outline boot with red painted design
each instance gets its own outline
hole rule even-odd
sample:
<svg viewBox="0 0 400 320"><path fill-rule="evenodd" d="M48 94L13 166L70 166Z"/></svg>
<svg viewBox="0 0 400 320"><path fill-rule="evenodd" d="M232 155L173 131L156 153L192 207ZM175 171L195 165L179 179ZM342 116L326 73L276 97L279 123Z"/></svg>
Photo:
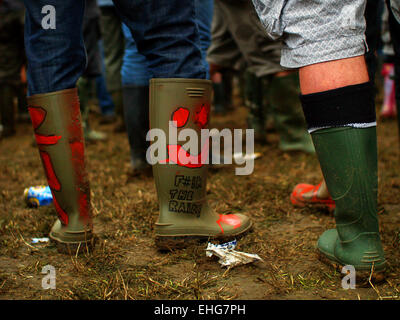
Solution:
<svg viewBox="0 0 400 320"><path fill-rule="evenodd" d="M60 91L42 94L38 94L28 97L28 108L31 118L38 148L49 186L52 192L54 205L59 218L51 229L50 237L57 245L59 251L74 254L78 252L89 252L93 247L95 238L92 229L92 223L89 184L85 168L84 149L84 141L77 89L68 89Z"/></svg>
<svg viewBox="0 0 400 320"><path fill-rule="evenodd" d="M209 121L211 92L212 88L211 81L198 79L151 79L150 84L150 128L161 130L169 141L163 144L158 140L152 143L150 147L150 152L160 209L160 214L155 226L156 245L162 250L168 250L186 247L210 239L225 241L240 237L252 228L252 224L247 216L240 214L229 214L225 215L214 212L208 204L206 197L206 185L208 166L209 138L202 141L200 133L202 129L206 129ZM187 141L180 141L180 135L187 133L191 136ZM187 143L193 145L194 138L196 148L186 150ZM179 140L172 141L175 134Z"/></svg>
<svg viewBox="0 0 400 320"><path fill-rule="evenodd" d="M326 184L324 180L317 185L307 184L303 183L296 185L291 194L290 199L292 203L295 207L304 207L308 206L315 207L322 207L327 208L329 212L333 212L335 208L335 202L331 197L329 193Z"/></svg>

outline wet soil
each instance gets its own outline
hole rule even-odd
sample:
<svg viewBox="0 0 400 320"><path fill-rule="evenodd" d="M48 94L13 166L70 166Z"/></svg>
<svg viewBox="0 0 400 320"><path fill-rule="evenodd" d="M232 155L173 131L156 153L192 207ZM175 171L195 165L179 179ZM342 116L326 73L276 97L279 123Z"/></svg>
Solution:
<svg viewBox="0 0 400 320"><path fill-rule="evenodd" d="M41 248L30 244L32 237L46 237L56 217L53 207L27 208L22 194L26 187L46 184L38 152L32 144L33 132L30 124L18 124L17 135L0 141L0 299L374 299L400 299L400 206L399 143L397 125L394 121L378 121L379 168L379 218L384 247L389 266L385 282L347 290L342 288L341 282L344 275L321 262L317 257L316 242L322 231L335 226L333 216L328 211L315 208L293 208L288 197L295 185L300 182L318 183L322 177L316 156L302 153L284 153L278 149L279 136L273 132L268 133L268 144L255 146L264 156L255 162L254 173L248 176L236 176L233 165L209 172L208 195L211 206L220 213L240 212L250 216L255 226L253 231L239 241L237 250L259 255L264 261L253 264L238 266L229 270L222 268L216 259L205 257L206 244L169 252L159 252L155 246L153 227L158 215L158 207L154 182L151 177L134 178L130 176L129 149L126 134L113 132L113 125L99 125L99 115L91 114L93 128L109 133L109 141L87 145L86 152L91 191L95 230L99 237L95 252L77 256L58 253L54 244ZM234 111L222 116L213 116L212 125L218 128L246 128L246 109L239 103ZM44 290L42 268L47 265L55 266L56 273L56 289Z"/></svg>

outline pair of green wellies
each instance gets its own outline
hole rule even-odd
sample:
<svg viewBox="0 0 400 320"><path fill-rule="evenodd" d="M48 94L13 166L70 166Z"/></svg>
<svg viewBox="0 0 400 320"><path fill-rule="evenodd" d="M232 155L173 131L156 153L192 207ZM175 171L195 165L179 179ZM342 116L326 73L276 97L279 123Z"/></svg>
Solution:
<svg viewBox="0 0 400 320"><path fill-rule="evenodd" d="M161 249L172 249L186 246L193 241L212 239L228 240L242 235L252 228L252 224L247 216L240 214L217 214L208 205L206 195L207 165L193 159L207 159L202 152L208 152L199 139L199 154L192 154L184 149L184 142L167 143L171 127L170 120L175 130L192 129L200 136L201 129L207 129L209 120L212 85L210 81L197 79L151 79L150 84L150 129L161 129L167 138L166 157L152 166L160 208L159 218L155 225L156 244ZM382 271L386 264L380 238L377 215L377 176L376 127L360 129L344 127L318 130L312 133L313 142L331 195L336 203L335 217L336 229L328 230L319 238L318 248L322 256L339 265L353 265L359 272ZM59 218L49 235L62 248L72 250L78 247L87 248L92 246L95 238L92 229L92 224L89 187L84 164L84 143L76 88L29 97L29 108L41 157ZM179 160L182 153L187 161Z"/></svg>

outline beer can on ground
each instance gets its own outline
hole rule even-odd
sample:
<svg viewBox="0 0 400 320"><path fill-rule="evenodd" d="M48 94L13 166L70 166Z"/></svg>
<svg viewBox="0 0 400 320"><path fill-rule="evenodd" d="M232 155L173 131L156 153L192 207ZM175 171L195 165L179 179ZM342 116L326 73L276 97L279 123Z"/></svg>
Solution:
<svg viewBox="0 0 400 320"><path fill-rule="evenodd" d="M53 201L52 194L50 189L49 186L33 186L35 187L30 187L25 189L24 192L24 197L26 202L29 207L37 207L41 206L50 205Z"/></svg>

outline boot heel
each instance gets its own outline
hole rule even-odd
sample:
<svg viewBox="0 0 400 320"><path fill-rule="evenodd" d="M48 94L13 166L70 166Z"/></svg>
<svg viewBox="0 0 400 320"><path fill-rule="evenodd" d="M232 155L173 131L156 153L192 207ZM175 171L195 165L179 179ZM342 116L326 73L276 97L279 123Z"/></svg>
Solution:
<svg viewBox="0 0 400 320"><path fill-rule="evenodd" d="M64 242L58 239L56 239L50 236L51 241L55 243L58 252L60 253L72 255L77 255L86 253L88 254L94 251L96 243L97 243L98 239L96 235L92 234L91 234L90 238L84 241L76 242Z"/></svg>
<svg viewBox="0 0 400 320"><path fill-rule="evenodd" d="M371 287L371 284L376 284L381 283L385 281L386 275L386 271L382 270L376 271L372 267L370 271L362 270L356 270L356 286L360 288ZM338 262L330 259L322 252L318 250L318 260L331 267L336 270L342 279L344 275L342 272L343 268L345 265Z"/></svg>

